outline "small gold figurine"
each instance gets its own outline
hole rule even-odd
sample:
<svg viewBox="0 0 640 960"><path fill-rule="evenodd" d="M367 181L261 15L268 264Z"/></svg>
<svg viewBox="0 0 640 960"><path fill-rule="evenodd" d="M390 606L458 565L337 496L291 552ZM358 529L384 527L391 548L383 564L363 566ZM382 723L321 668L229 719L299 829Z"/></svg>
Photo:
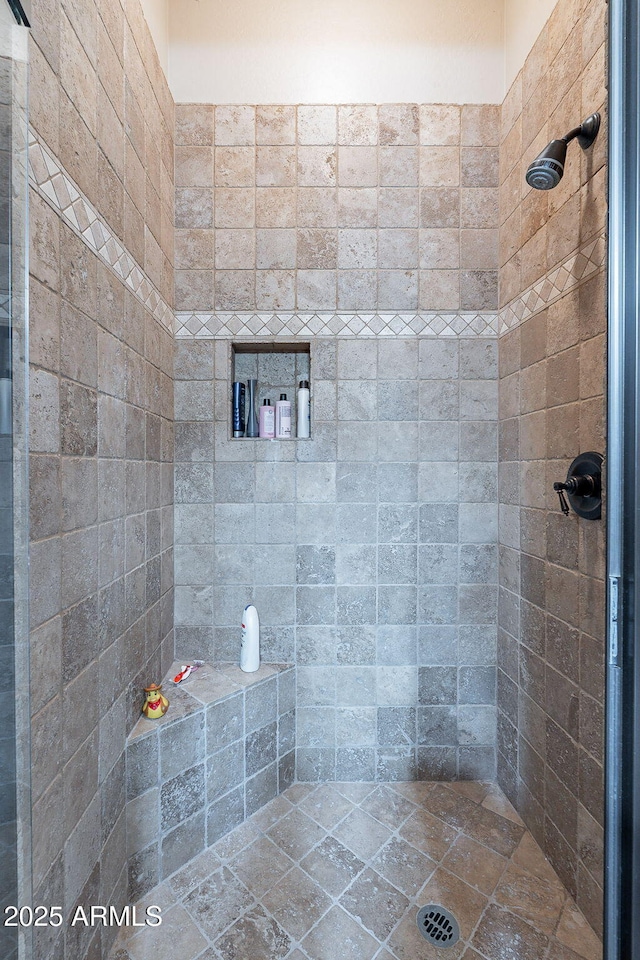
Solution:
<svg viewBox="0 0 640 960"><path fill-rule="evenodd" d="M143 713L148 719L160 718L166 713L169 707L169 702L162 693L162 686L152 683L149 687L144 688L145 694L145 701L142 708Z"/></svg>

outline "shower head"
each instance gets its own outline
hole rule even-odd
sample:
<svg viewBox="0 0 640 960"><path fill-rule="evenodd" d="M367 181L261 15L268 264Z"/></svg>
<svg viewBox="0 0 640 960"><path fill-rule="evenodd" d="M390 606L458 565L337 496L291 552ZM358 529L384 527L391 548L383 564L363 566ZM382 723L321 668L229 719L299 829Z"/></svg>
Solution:
<svg viewBox="0 0 640 960"><path fill-rule="evenodd" d="M596 112L587 118L580 126L573 129L562 138L552 140L528 167L526 174L526 182L535 189L546 190L554 188L560 181L563 175L568 143L577 138L582 148L587 149L594 141L598 133L600 125L600 114Z"/></svg>

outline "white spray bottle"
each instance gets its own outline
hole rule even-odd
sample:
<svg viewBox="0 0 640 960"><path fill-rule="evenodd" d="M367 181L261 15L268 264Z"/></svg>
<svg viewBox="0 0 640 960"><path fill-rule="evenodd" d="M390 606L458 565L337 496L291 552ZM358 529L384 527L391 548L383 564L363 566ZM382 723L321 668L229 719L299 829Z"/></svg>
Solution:
<svg viewBox="0 0 640 960"><path fill-rule="evenodd" d="M240 659L240 667L245 672L254 672L258 670L260 665L259 638L259 619L257 611L254 605L250 604L244 608L242 622L242 635Z"/></svg>

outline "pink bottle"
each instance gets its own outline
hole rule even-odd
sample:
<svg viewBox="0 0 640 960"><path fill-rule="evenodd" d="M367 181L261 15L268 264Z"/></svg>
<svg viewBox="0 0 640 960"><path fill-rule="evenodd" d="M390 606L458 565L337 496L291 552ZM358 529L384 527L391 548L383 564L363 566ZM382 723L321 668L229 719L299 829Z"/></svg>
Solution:
<svg viewBox="0 0 640 960"><path fill-rule="evenodd" d="M275 410L271 403L270 399L265 399L262 405L259 409L259 438L275 438Z"/></svg>

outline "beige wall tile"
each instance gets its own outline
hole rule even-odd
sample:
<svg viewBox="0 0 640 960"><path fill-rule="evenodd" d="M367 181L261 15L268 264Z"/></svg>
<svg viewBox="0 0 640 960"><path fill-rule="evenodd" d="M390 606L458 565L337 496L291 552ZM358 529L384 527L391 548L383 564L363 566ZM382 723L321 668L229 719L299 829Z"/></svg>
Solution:
<svg viewBox="0 0 640 960"><path fill-rule="evenodd" d="M420 227L431 229L438 228L457 228L460 224L460 192L457 188L449 187L435 187L431 188L421 188L420 193Z"/></svg>
<svg viewBox="0 0 640 960"><path fill-rule="evenodd" d="M420 148L419 166L419 178L421 186L460 186L460 150L458 146L424 146Z"/></svg>
<svg viewBox="0 0 640 960"><path fill-rule="evenodd" d="M29 48L30 73L29 78L29 100L30 122L54 153L58 153L59 145L59 85L55 74L46 58L38 46L31 37Z"/></svg>
<svg viewBox="0 0 640 960"><path fill-rule="evenodd" d="M378 108L374 105L339 105L338 110L338 144L347 146L364 145L376 145L378 141Z"/></svg>
<svg viewBox="0 0 640 960"><path fill-rule="evenodd" d="M300 145L334 145L337 141L337 107L332 105L324 106L299 106L297 112L297 140Z"/></svg>
<svg viewBox="0 0 640 960"><path fill-rule="evenodd" d="M213 309L214 303L214 275L213 270L177 270L175 272L175 310L180 311L192 310L196 311Z"/></svg>
<svg viewBox="0 0 640 960"><path fill-rule="evenodd" d="M351 310L358 311L375 309L377 305L377 271L372 269L365 270L356 269L352 270L338 270L338 296L337 307L341 310Z"/></svg>
<svg viewBox="0 0 640 960"><path fill-rule="evenodd" d="M499 183L499 168L498 149L494 147L462 147L461 152L460 183L464 187L497 187Z"/></svg>
<svg viewBox="0 0 640 960"><path fill-rule="evenodd" d="M97 82L95 69L65 13L61 11L60 28L60 82L89 129L92 135L96 135L97 107Z"/></svg>
<svg viewBox="0 0 640 960"><path fill-rule="evenodd" d="M498 263L498 230L464 230L460 232L460 264L462 268L490 269L497 269Z"/></svg>
<svg viewBox="0 0 640 960"><path fill-rule="evenodd" d="M215 107L214 128L214 141L216 146L223 145L252 146L256 143L255 132L255 107L245 105L237 106L220 105Z"/></svg>
<svg viewBox="0 0 640 960"><path fill-rule="evenodd" d="M299 146L298 151L298 186L331 186L336 185L338 159L336 149L328 146Z"/></svg>
<svg viewBox="0 0 640 960"><path fill-rule="evenodd" d="M498 223L498 216L497 193L493 188L460 188L460 223L462 227L479 228L495 228Z"/></svg>
<svg viewBox="0 0 640 960"><path fill-rule="evenodd" d="M548 67L548 30L546 24L528 55L523 68L522 77L523 106L531 96L538 86L546 76Z"/></svg>
<svg viewBox="0 0 640 960"><path fill-rule="evenodd" d="M214 180L215 186L246 187L255 185L255 148L247 146L221 146L215 148L214 169Z"/></svg>
<svg viewBox="0 0 640 960"><path fill-rule="evenodd" d="M460 141L461 109L458 105L442 105L422 104L420 108L420 143L424 145L458 145Z"/></svg>
<svg viewBox="0 0 640 960"><path fill-rule="evenodd" d="M60 149L59 158L67 171L90 200L94 201L95 172L97 161L97 149L95 139L73 104L61 87L60 93L59 116L59 139Z"/></svg>
<svg viewBox="0 0 640 960"><path fill-rule="evenodd" d="M298 310L330 310L336 308L337 298L337 278L334 271L326 270L314 270L298 269L296 277L296 305Z"/></svg>
<svg viewBox="0 0 640 960"><path fill-rule="evenodd" d="M385 187L379 189L378 200L378 222L380 227L417 227L419 223L419 192L417 188Z"/></svg>
<svg viewBox="0 0 640 960"><path fill-rule="evenodd" d="M337 189L333 187L314 187L304 188L300 187L297 192L297 226L302 227L337 227Z"/></svg>
<svg viewBox="0 0 640 960"><path fill-rule="evenodd" d="M206 104L176 104L175 119L175 139L176 145L185 146L213 146L213 131L214 109L212 105Z"/></svg>
<svg viewBox="0 0 640 960"><path fill-rule="evenodd" d="M377 246L377 231L372 229L339 229L338 234L338 253L337 264L340 269L347 270L374 268L378 265Z"/></svg>
<svg viewBox="0 0 640 960"><path fill-rule="evenodd" d="M598 0L589 0L585 5L583 20L582 43L582 62L585 67L595 54L602 43L607 41L607 5Z"/></svg>
<svg viewBox="0 0 640 960"><path fill-rule="evenodd" d="M383 104L378 108L379 124L379 143L386 145L415 145L419 143L420 121L419 108L417 104Z"/></svg>
<svg viewBox="0 0 640 960"><path fill-rule="evenodd" d="M177 146L175 150L175 178L176 186L184 186L213 187L213 152L211 148L206 146Z"/></svg>
<svg viewBox="0 0 640 960"><path fill-rule="evenodd" d="M291 270L260 270L256 270L256 307L257 311L278 310L295 310L295 272Z"/></svg>
<svg viewBox="0 0 640 960"><path fill-rule="evenodd" d="M292 229L257 229L256 234L256 265L259 270L293 270L296 266L296 231Z"/></svg>
<svg viewBox="0 0 640 960"><path fill-rule="evenodd" d="M250 310L255 308L255 270L215 270L215 309L224 311L231 310Z"/></svg>
<svg viewBox="0 0 640 960"><path fill-rule="evenodd" d="M460 307L464 310L471 310L490 311L498 309L498 275L497 270L460 270Z"/></svg>
<svg viewBox="0 0 640 960"><path fill-rule="evenodd" d="M89 57L91 61L95 66L98 80L117 113L120 120L124 120L125 112L125 78L123 65L115 49L107 31L100 18L97 18L97 59Z"/></svg>
<svg viewBox="0 0 640 960"><path fill-rule="evenodd" d="M381 310L414 310L418 308L419 275L417 270L378 270L378 305Z"/></svg>
<svg viewBox="0 0 640 960"><path fill-rule="evenodd" d="M215 206L215 228L249 228L255 226L255 191L250 188L233 188L217 187L211 194L211 207Z"/></svg>
<svg viewBox="0 0 640 960"><path fill-rule="evenodd" d="M585 399L602 396L604 392L606 363L606 338L602 336L597 336L580 344L580 398Z"/></svg>
<svg viewBox="0 0 640 960"><path fill-rule="evenodd" d="M376 186L378 182L378 152L375 147L365 146L340 146L338 153L338 182L341 187L369 187Z"/></svg>
<svg viewBox="0 0 640 960"><path fill-rule="evenodd" d="M119 179L124 182L124 136L122 123L106 94L103 87L99 83L98 87L97 140L98 144L109 161ZM30 89L33 91L33 82ZM33 93L30 100L33 102Z"/></svg>
<svg viewBox="0 0 640 960"><path fill-rule="evenodd" d="M214 244L214 232L210 230L176 230L175 237L176 269L211 269L213 264Z"/></svg>
<svg viewBox="0 0 640 960"><path fill-rule="evenodd" d="M215 270L248 270L255 269L256 231L241 229L217 229L215 233Z"/></svg>
<svg viewBox="0 0 640 960"><path fill-rule="evenodd" d="M256 153L256 185L261 186L296 186L296 151L294 146L258 146Z"/></svg>
<svg viewBox="0 0 640 960"><path fill-rule="evenodd" d="M282 227L294 227L296 223L296 190L292 188L263 188L259 187L256 191L256 226L269 228Z"/></svg>
<svg viewBox="0 0 640 960"><path fill-rule="evenodd" d="M381 146L379 150L379 180L381 186L397 186L401 187L418 186L419 180L419 159L417 147L405 146Z"/></svg>
<svg viewBox="0 0 640 960"><path fill-rule="evenodd" d="M457 270L460 265L460 232L456 229L421 229L419 233L419 265L421 269L431 270Z"/></svg>
<svg viewBox="0 0 640 960"><path fill-rule="evenodd" d="M297 266L304 270L316 270L320 269L333 270L337 267L337 229L327 228L306 228L297 230Z"/></svg>
<svg viewBox="0 0 640 960"><path fill-rule="evenodd" d="M418 267L418 231L406 229L383 229L378 231L378 264L380 268L389 269L413 269Z"/></svg>
<svg viewBox="0 0 640 960"><path fill-rule="evenodd" d="M353 188L339 187L337 192L338 198L338 227L376 227L378 220L378 195L375 189L355 187Z"/></svg>
<svg viewBox="0 0 640 960"><path fill-rule="evenodd" d="M545 128L549 119L548 90L548 78L544 75L523 107L522 120L522 142L523 150L526 150L531 143Z"/></svg>
<svg viewBox="0 0 640 960"><path fill-rule="evenodd" d="M499 142L500 106L492 104L464 104L461 110L461 144L468 146L497 146Z"/></svg>
<svg viewBox="0 0 640 960"><path fill-rule="evenodd" d="M460 306L459 274L458 270L448 269L425 269L420 272L420 308L424 310L457 310Z"/></svg>
<svg viewBox="0 0 640 960"><path fill-rule="evenodd" d="M266 106L257 105L256 110L256 143L262 145L293 145L296 141L296 108L292 106L277 105L271 106Z"/></svg>
<svg viewBox="0 0 640 960"><path fill-rule="evenodd" d="M510 88L506 95L501 108L500 133L500 143L504 142L513 125L521 114L523 101L523 92L522 73L519 73Z"/></svg>
<svg viewBox="0 0 640 960"><path fill-rule="evenodd" d="M177 187L176 192L175 219L177 228L190 229L190 228L209 229L213 226L213 191L205 187Z"/></svg>

